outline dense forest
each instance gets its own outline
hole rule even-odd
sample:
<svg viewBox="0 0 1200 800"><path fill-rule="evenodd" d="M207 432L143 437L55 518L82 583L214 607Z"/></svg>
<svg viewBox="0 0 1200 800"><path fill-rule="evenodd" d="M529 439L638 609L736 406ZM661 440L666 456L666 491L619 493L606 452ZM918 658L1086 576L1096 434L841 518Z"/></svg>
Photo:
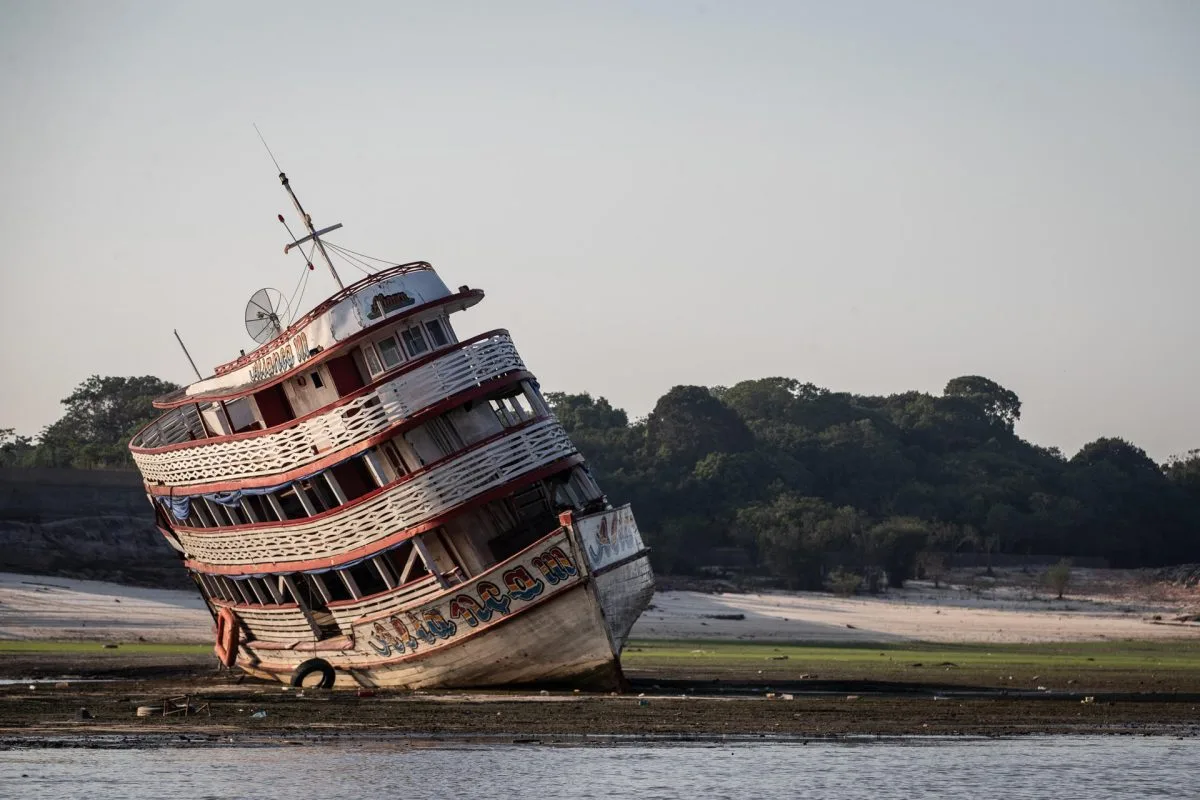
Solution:
<svg viewBox="0 0 1200 800"><path fill-rule="evenodd" d="M677 386L661 397L647 418L630 423L625 412L586 394L549 394L554 409L614 502L632 502L660 572L695 573L720 562L731 552L745 556L750 570L773 575L797 587L815 588L845 577L897 585L920 570L934 573L944 568L946 553L1027 554L1104 558L1114 566L1140 566L1200 560L1200 453L1194 451L1161 467L1136 446L1119 438L1098 438L1072 456L1027 442L1013 432L1022 408L1017 394L982 376L964 376L949 381L940 397L916 391L881 397L839 393L787 378L752 379L730 387Z"/></svg>
<svg viewBox="0 0 1200 800"><path fill-rule="evenodd" d="M787 378L764 378L726 387L677 386L661 397L647 418L631 422L624 411L588 394L549 393L547 398L615 505L631 501L660 573L701 574L723 565L774 577L798 588L816 588L837 581L898 584L920 571L937 575L948 554L970 552L1104 558L1116 567L1200 561L1200 451L1159 466L1135 445L1117 438L1098 438L1068 459L1056 449L1031 445L1013 432L1022 408L1017 395L985 377L965 376L950 380L940 397L916 391L882 397L838 393ZM94 468L129 468L128 439L155 414L148 401L176 387L155 377L91 377L63 401L67 412L34 440L0 428L0 465Z"/></svg>

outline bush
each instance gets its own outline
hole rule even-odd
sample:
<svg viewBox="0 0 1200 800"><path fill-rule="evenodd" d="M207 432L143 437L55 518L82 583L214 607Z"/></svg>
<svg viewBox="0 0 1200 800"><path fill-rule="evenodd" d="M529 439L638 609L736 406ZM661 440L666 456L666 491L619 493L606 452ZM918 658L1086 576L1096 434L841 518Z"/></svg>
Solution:
<svg viewBox="0 0 1200 800"><path fill-rule="evenodd" d="M851 596L859 589L862 583L862 577L855 573L846 571L839 568L830 573L826 580L826 585L829 590L841 596Z"/></svg>
<svg viewBox="0 0 1200 800"><path fill-rule="evenodd" d="M1069 585L1071 576L1071 561L1068 559L1064 559L1048 569L1044 577L1045 581L1049 588L1057 593L1057 599L1061 600L1064 599L1064 594Z"/></svg>

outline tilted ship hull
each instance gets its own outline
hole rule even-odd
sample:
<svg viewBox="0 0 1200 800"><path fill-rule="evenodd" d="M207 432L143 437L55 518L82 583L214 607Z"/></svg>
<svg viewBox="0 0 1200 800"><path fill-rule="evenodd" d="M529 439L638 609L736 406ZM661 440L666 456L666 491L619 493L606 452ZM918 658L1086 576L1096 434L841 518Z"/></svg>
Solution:
<svg viewBox="0 0 1200 800"><path fill-rule="evenodd" d="M654 592L648 554L629 507L612 508L546 403L505 330L458 341L449 317L480 302L483 292L463 287L452 293L426 262L393 266L341 290L253 352L218 368L215 374L154 402L166 413L137 434L130 446L155 508L159 529L182 559L215 616L218 657L263 678L297 682L313 671L342 687L473 687L549 683L610 690L622 684L619 656L630 630Z"/></svg>

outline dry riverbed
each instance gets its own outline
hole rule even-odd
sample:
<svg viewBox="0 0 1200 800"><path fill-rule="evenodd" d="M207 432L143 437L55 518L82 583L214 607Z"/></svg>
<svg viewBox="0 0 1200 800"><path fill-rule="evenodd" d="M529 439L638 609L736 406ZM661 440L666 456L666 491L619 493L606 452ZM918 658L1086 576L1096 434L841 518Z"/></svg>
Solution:
<svg viewBox="0 0 1200 800"><path fill-rule="evenodd" d="M324 691L286 688L215 670L210 655L162 648L128 652L105 650L81 660L78 652L5 652L0 660L0 675L23 682L0 686L0 746L115 746L314 741L358 736L563 741L592 737L822 737L852 735L1010 735L1039 733L1200 734L1200 647L1188 642L1055 647L881 649L637 642L626 659L630 690L614 695L548 690L473 692ZM187 695L192 712L162 716L165 699ZM138 706L153 706L152 716L137 717Z"/></svg>

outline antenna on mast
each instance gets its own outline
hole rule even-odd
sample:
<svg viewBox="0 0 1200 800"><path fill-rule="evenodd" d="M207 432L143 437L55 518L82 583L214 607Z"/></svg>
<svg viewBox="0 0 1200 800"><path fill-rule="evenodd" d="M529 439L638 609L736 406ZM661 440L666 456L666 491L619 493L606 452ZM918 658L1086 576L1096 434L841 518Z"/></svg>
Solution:
<svg viewBox="0 0 1200 800"><path fill-rule="evenodd" d="M291 198L306 227L309 232L309 236L298 239L285 246L284 251L286 255L293 248L310 240L314 242L340 289L345 288L319 236L342 227L341 222L318 231L314 228L311 217L304 210L292 188L286 175L282 170L261 133L255 124L255 129L278 170L281 183Z"/></svg>

